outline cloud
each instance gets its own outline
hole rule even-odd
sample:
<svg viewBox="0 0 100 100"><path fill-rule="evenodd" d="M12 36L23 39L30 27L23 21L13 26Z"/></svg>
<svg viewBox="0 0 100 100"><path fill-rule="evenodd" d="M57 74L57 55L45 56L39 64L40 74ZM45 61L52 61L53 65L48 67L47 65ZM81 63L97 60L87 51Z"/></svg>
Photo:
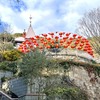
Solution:
<svg viewBox="0 0 100 100"><path fill-rule="evenodd" d="M14 34L15 33L19 32L21 33L25 28L27 31L29 24L29 18L31 13L32 19L32 25L35 32L37 34L60 31L72 32L74 33L77 26L78 20L82 17L85 12L97 7L99 7L99 0L92 0L94 1L88 0L20 0L20 2L18 3L14 0L10 0L10 2L7 1L9 0L0 0L0 16L2 21L6 22L12 26Z"/></svg>

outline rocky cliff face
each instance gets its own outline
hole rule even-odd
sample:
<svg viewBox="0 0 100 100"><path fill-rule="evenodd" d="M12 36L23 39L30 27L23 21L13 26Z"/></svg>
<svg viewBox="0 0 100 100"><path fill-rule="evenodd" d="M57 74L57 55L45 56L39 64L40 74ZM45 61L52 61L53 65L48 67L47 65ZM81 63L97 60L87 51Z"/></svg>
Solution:
<svg viewBox="0 0 100 100"><path fill-rule="evenodd" d="M82 66L79 67L73 66L70 71L69 74L69 75L71 79L72 81L73 79L74 84L79 87L83 90L85 90L89 97L89 100L100 100L100 77L96 76L95 76L92 72L90 77L88 73Z"/></svg>
<svg viewBox="0 0 100 100"><path fill-rule="evenodd" d="M85 90L89 97L89 100L100 100L100 77L96 76L94 73L90 73L90 75L87 70L82 66L76 66L78 65L74 66L72 64L71 70L70 68L69 75L70 79L74 82L75 85L79 87L83 90ZM63 59L70 60L78 62L82 62L92 64L92 61L99 63L100 62L100 58L99 60L100 56L98 59L94 58L87 53L81 51L69 49L65 50L61 50L58 52L56 52L56 56L54 51L54 53L50 52L49 51L47 55L49 55L50 57L50 55L55 58L59 58ZM86 67L88 68L89 66L87 65Z"/></svg>

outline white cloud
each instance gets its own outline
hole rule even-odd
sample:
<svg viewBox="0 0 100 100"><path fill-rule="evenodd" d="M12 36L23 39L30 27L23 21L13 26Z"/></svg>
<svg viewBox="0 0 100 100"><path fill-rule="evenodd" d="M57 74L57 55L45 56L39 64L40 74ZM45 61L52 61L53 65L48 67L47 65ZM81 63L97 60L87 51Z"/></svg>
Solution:
<svg viewBox="0 0 100 100"><path fill-rule="evenodd" d="M8 2L9 4L6 3L5 7L4 4L6 0L1 0L0 3L0 14L2 21L4 21L8 23L13 27L13 31L16 32L23 32L23 29L27 29L29 25L29 21L30 13L33 18L32 21L33 28L36 34L47 33L45 32L56 31L66 31L75 32L75 28L77 27L77 23L80 18L82 17L85 12L97 7L99 7L99 0L65 0L22 0L24 3L27 9L21 9L21 10L19 13L17 10L17 12L13 9L11 7L9 2Z"/></svg>

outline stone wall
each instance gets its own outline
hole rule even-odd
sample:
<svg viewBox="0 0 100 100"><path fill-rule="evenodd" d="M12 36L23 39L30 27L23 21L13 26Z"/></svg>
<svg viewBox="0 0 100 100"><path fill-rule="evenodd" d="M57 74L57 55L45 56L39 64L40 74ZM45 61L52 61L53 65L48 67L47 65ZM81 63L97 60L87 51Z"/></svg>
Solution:
<svg viewBox="0 0 100 100"><path fill-rule="evenodd" d="M74 84L81 88L83 90L85 90L89 97L89 100L100 100L100 79L98 76L97 79L98 81L93 82L89 81L96 76L93 74L91 74L91 77L89 77L88 72L81 66L78 67L74 66L73 66L70 71L69 74L69 75L71 79L72 81L73 79Z"/></svg>

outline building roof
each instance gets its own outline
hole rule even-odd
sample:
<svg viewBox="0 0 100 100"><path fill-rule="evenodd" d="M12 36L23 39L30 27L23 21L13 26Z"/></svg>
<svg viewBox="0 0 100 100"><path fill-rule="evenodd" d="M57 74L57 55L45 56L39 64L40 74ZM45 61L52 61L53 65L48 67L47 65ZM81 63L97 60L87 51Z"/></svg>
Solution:
<svg viewBox="0 0 100 100"><path fill-rule="evenodd" d="M35 36L35 32L34 32L32 27L31 24L30 25L26 34L26 38L36 37Z"/></svg>
<svg viewBox="0 0 100 100"><path fill-rule="evenodd" d="M15 42L16 41L22 42L25 41L25 38L23 37L19 37L15 38Z"/></svg>

